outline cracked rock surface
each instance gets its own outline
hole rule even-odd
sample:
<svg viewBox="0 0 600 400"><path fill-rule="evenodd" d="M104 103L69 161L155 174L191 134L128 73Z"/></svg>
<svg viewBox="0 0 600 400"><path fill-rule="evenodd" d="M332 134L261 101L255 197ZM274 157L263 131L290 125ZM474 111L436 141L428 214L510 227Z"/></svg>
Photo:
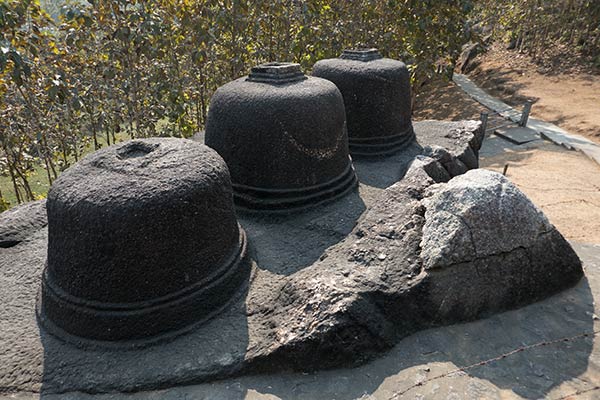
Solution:
<svg viewBox="0 0 600 400"><path fill-rule="evenodd" d="M474 319L536 301L575 284L583 275L580 261L568 243L535 206L502 175L477 169L456 177L453 172L460 155L477 150L477 123L445 123L426 121L441 136L437 139L426 125L414 124L419 144L392 158L371 162L354 162L361 184L358 192L308 212L287 216L239 215L239 220L247 233L255 266L246 292L226 311L191 332L163 344L129 351L97 348L81 348L60 341L37 326L34 310L40 275L46 258L47 228L40 228L24 241L8 249L0 249L0 286L7 292L0 309L0 393L29 392L60 393L75 391L93 393L148 390L208 381L231 376L261 372L302 371L359 364L388 349L404 337L422 329ZM436 147L436 141L445 145L445 158L436 158L426 149ZM35 221L37 213L30 211L30 218Z"/></svg>
<svg viewBox="0 0 600 400"><path fill-rule="evenodd" d="M401 338L417 330L438 324L468 320L531 302L577 282L582 275L581 264L571 247L527 198L501 174L482 170L473 170L446 183L434 183L420 164L410 169L402 181L386 189L377 202L366 212L348 237L326 251L318 262L291 276L277 291L277 296L253 318L267 327L274 326L268 360L258 360L259 370L269 370L268 365L286 365L298 369L311 369L354 363L373 353L387 348ZM443 272L429 271L444 267Z"/></svg>
<svg viewBox="0 0 600 400"><path fill-rule="evenodd" d="M426 210L421 246L423 250L421 254L425 269L446 267L458 263L510 252L520 248L530 248L539 237L550 232L553 228L541 211L521 192L509 181L500 174L485 170L473 170L456 177L446 184L433 185L429 189L429 197L422 202Z"/></svg>

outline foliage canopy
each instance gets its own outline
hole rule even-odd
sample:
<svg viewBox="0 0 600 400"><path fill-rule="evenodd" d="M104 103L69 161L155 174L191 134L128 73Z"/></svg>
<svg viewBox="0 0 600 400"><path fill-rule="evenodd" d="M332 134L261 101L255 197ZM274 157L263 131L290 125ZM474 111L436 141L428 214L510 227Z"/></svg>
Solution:
<svg viewBox="0 0 600 400"><path fill-rule="evenodd" d="M49 184L67 167L89 150L113 143L121 137L174 136L189 137L203 128L210 96L218 86L245 74L252 65L267 61L296 61L307 71L319 59L338 56L344 48L363 46L378 47L384 55L406 61L411 67L414 88L432 76L439 64L452 66L462 44L466 18L471 2L466 0L346 0L274 0L270 1L226 0L98 0L71 2L59 8L55 2L45 1L46 11L37 0L0 0L0 154L1 174L10 176L17 203L34 199L39 195L31 187L29 177L42 168Z"/></svg>

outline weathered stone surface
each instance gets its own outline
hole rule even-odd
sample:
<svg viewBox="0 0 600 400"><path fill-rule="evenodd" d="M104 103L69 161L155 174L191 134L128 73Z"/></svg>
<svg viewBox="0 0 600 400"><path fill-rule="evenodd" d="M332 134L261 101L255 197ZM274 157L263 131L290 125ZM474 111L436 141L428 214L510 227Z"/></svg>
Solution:
<svg viewBox="0 0 600 400"><path fill-rule="evenodd" d="M424 270L428 272L427 283L429 301L438 306L433 320L440 324L458 320L470 320L504 309L516 307L542 298L574 284L582 277L583 273L580 261L569 244L539 210L516 187L500 174L483 170L474 170L451 180L445 185L434 185L428 189L423 205L426 209L421 246L421 255Z"/></svg>
<svg viewBox="0 0 600 400"><path fill-rule="evenodd" d="M409 170L402 181L386 189L360 219L356 227L343 241L327 250L316 263L290 276L276 292L277 296L259 308L260 298L249 297L248 306L250 310L256 309L255 320L269 339L267 348L257 347L259 354L250 351L249 370L268 371L275 365L307 370L359 363L388 348L400 338L422 327L425 317L419 284L422 279L419 255L420 233L424 219L422 215L423 209L419 200L423 190L434 181L428 177L425 181L419 169ZM271 354L267 357L261 356L266 350Z"/></svg>
<svg viewBox="0 0 600 400"><path fill-rule="evenodd" d="M7 211L0 214L0 248L7 248L18 244L47 225L46 208L46 199L38 201L32 202L17 206Z"/></svg>
<svg viewBox="0 0 600 400"><path fill-rule="evenodd" d="M224 161L210 148L188 140L155 138L131 141L114 145L91 154L61 174L50 190L47 202L48 226L48 258L42 281L39 317L44 326L55 334L78 343L84 339L115 342L124 345L134 341L154 340L180 331L213 315L231 300L248 279L249 267L246 258L246 239L236 220L228 171Z"/></svg>
<svg viewBox="0 0 600 400"><path fill-rule="evenodd" d="M395 153L411 145L414 140L414 133L411 121L410 77L406 65L400 61L382 57L376 49L344 50L340 58L320 60L313 67L313 75L332 81L339 89L343 95L348 129L350 152L355 157L384 156Z"/></svg>
<svg viewBox="0 0 600 400"><path fill-rule="evenodd" d="M7 350L0 354L0 388L4 391L86 392L135 391L211 380L229 376L263 371L306 370L360 363L389 348L400 339L420 329L474 319L535 301L574 284L582 275L581 264L569 245L553 227L533 238L524 234L520 246L510 250L497 244L481 250L476 257L454 257L455 262L444 267L426 268L438 240L423 242L424 235L437 220L427 215L435 209L436 201L463 187L469 188L469 198L493 205L498 194L492 190L496 178L481 179L477 174L448 180L451 176L441 162L425 156L414 157L424 150L415 145L409 158L402 153L378 162L355 162L359 177L369 177L361 185L359 193L353 193L325 206L293 216L244 215L240 219L252 243L252 258L256 261L247 291L225 311L197 328L168 342L132 351L78 348L39 331L33 312L37 287L45 256L46 234L44 228L30 240L0 253L0 286L7 289L9 301L0 307L0 320L7 322L0 338L0 347ZM448 154L461 154L460 145L469 147L474 132L460 131L469 138L463 141L444 136L454 123L439 125L440 138L437 143L456 140ZM485 210L495 222L482 235L494 236L492 230L512 225L492 210ZM503 199L502 210L527 206L515 192ZM444 246L451 248L464 241L462 235L446 238ZM425 134L431 146L436 145L435 136ZM498 186L510 185L497 177ZM23 271L18 279L14 270Z"/></svg>
<svg viewBox="0 0 600 400"><path fill-rule="evenodd" d="M340 197L356 187L356 177L348 152L348 138L346 130L343 98L334 84L324 79L304 76L298 64L288 63L270 63L253 68L249 76L238 79L219 88L212 97L206 124L205 140L207 145L217 151L226 161L231 174L236 205L246 209L279 211L296 210Z"/></svg>
<svg viewBox="0 0 600 400"><path fill-rule="evenodd" d="M454 122L426 120L417 122L414 125L418 143L423 147L423 154L440 162L452 177L457 176L464 173L470 169L478 168L478 153L482 143L484 134L479 121L458 121Z"/></svg>
<svg viewBox="0 0 600 400"><path fill-rule="evenodd" d="M250 368L267 369L273 362L299 369L328 367L359 362L375 352L385 349L402 337L420 329L439 324L469 320L528 303L575 284L582 275L581 263L572 248L524 196L501 176L491 172L471 171L466 179L461 176L443 184L433 185L439 192L430 200L432 179L425 179L417 164L402 181L385 190L378 202L369 209L349 236L339 244L326 251L319 262L295 274L279 290L274 306L263 311L265 325L277 327L272 338L271 355ZM444 221L429 213L428 206L443 198L442 191L452 192L469 186L469 194L484 206L493 205L500 196L501 208L490 208L485 214L490 223L482 240L491 241L494 231L500 236L506 234L505 227L519 224L507 220L507 210L521 207L533 214L522 222L536 224L511 242L512 246L496 243L484 244L476 255L447 252L453 263L434 271L428 266L443 240L424 240L425 230L451 230L454 225L439 228ZM454 251L465 243L464 235L449 233L442 245ZM489 189L490 180L504 183L506 195Z"/></svg>
<svg viewBox="0 0 600 400"><path fill-rule="evenodd" d="M478 43L469 42L463 45L461 54L458 61L456 66L461 73L464 73L472 69L471 66L472 66L471 61L479 54L481 47Z"/></svg>
<svg viewBox="0 0 600 400"><path fill-rule="evenodd" d="M439 268L503 253L508 253L519 248L531 248L539 238L554 229L543 214L529 199L501 174L485 170L473 170L454 178L446 184L432 186L429 190L433 194L422 203L427 210L421 245L423 249L421 254L425 269Z"/></svg>

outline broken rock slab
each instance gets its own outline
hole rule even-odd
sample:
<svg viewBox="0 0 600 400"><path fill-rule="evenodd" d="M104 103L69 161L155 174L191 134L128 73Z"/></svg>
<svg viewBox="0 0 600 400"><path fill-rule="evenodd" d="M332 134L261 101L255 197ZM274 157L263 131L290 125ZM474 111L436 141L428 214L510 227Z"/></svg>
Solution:
<svg viewBox="0 0 600 400"><path fill-rule="evenodd" d="M369 210L346 240L328 250L319 262L295 274L283 284L273 305L253 316L257 323L275 327L267 357L251 357L248 370L271 371L273 365L303 370L353 364L389 347L402 338L418 330L437 325L469 320L533 302L575 284L582 276L581 263L569 244L526 197L503 176L490 171L473 170L444 184L436 184L430 179L425 180L421 168L409 169L403 181L387 189L378 203ZM514 220L509 210L518 210Z"/></svg>
<svg viewBox="0 0 600 400"><path fill-rule="evenodd" d="M428 156L441 163L451 176L456 176L464 173L470 169L478 168L479 165L478 158L479 151L483 142L483 133L480 121L458 121L454 122L427 120L415 123L415 128L418 143L423 147L423 155Z"/></svg>

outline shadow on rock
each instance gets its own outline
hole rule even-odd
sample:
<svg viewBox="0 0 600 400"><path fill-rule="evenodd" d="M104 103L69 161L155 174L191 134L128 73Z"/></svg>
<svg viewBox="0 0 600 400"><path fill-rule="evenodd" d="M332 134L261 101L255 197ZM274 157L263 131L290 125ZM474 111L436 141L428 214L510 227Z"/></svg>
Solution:
<svg viewBox="0 0 600 400"><path fill-rule="evenodd" d="M366 210L366 206L356 189L342 198L332 203L322 205L304 212L286 215L274 215L255 213L245 213L237 215L246 232L250 242L255 250L254 258L261 268L279 275L290 275L302 269L311 265L321 257L325 249L341 241L351 232L360 216Z"/></svg>
<svg viewBox="0 0 600 400"><path fill-rule="evenodd" d="M500 398L502 389L528 399L546 398L551 390L565 382L571 382L586 371L593 344L593 335L581 336L593 332L593 297L588 282L585 278L575 287L541 302L517 310L505 312L483 320L422 331L406 338L382 357L358 368L323 371L312 374L291 374L248 377L220 382L216 384L174 388L160 395L165 399L193 398L229 399L244 398L249 395L270 394L282 399L356 399L371 395L377 398L417 398L420 394L426 398L445 398L453 394L458 396L471 395L475 398Z"/></svg>
<svg viewBox="0 0 600 400"><path fill-rule="evenodd" d="M235 399L258 398L262 395L271 395L281 399L332 399L345 400L372 397L379 398L445 398L449 396L469 396L473 398L499 398L508 391L527 399L547 398L552 390L564 383L586 385L585 381L576 379L586 372L593 345L593 333L593 297L589 280L597 287L599 278L595 272L591 279L583 279L575 287L545 300L523 308L499 314L483 320L422 331L405 338L382 357L357 368L328 370L307 374L294 373L271 375L248 376L202 385L174 387L164 391L126 394L85 395L81 393L60 398L107 400L128 399ZM56 400L58 396L48 395L46 400ZM570 393L578 389L566 389Z"/></svg>
<svg viewBox="0 0 600 400"><path fill-rule="evenodd" d="M381 189L385 189L402 179L415 156L422 154L423 149L419 144L415 143L401 152L384 158L374 158L370 159L364 158L358 158L354 160L354 164L358 178L362 184Z"/></svg>
<svg viewBox="0 0 600 400"><path fill-rule="evenodd" d="M247 286L231 304L220 314L170 341L157 343L144 348L130 349L118 349L95 346L85 348L65 343L41 328L39 332L44 351L41 399L66 398L80 399L84 397L83 393L136 392L152 389L154 390L175 386L198 383L198 376L204 376L207 380L218 379L235 374L236 367L241 364L249 343L245 301L248 290ZM71 395L63 393L77 391Z"/></svg>

